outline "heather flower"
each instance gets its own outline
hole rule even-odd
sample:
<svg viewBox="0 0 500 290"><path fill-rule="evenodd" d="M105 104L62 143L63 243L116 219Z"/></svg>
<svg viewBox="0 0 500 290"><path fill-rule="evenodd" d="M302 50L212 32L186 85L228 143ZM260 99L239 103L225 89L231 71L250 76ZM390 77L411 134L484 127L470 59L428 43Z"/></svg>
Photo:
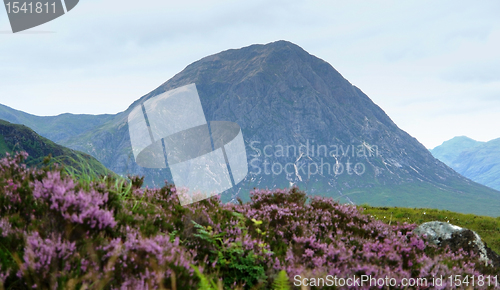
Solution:
<svg viewBox="0 0 500 290"><path fill-rule="evenodd" d="M27 236L26 241L26 246L24 252L24 263L20 266L20 271L26 273L31 272L40 279L41 278L47 278L54 273L51 272L55 265L59 265L62 260L67 265L61 270L68 271L70 270L70 258L74 253L76 249L75 242L71 243L67 241L63 241L60 236L56 237L55 235L45 239L41 238L37 231Z"/></svg>
<svg viewBox="0 0 500 290"><path fill-rule="evenodd" d="M35 198L43 200L49 203L51 209L59 212L64 219L74 223L87 224L92 228L97 228L102 229L108 227L114 227L116 223L112 212L104 208L108 198L108 193L103 194L93 189L86 191L82 189L77 191L73 180L69 178L62 178L59 172L48 172L47 177L41 181L35 181L33 195Z"/></svg>
<svg viewBox="0 0 500 290"><path fill-rule="evenodd" d="M81 288L132 289L173 289L197 289L198 278L193 271L192 264L209 280L220 281L228 288L241 287L248 289L259 284L267 290L280 271L285 269L288 277L322 277L329 275L346 278L363 274L376 278L391 277L400 282L405 278L418 277L430 279L440 275L480 275L485 268L478 268L478 256L463 251L453 252L430 245L412 233L415 224L386 224L362 213L362 209L321 197L309 197L298 189L256 190L251 193L251 202L244 204L222 204L218 196L181 206L178 199L194 198L186 190L169 184L160 189L141 188L142 178L134 177L120 186L112 178L82 186L72 178L61 174L61 170L38 170L26 168L21 162L27 155L23 153L0 159L0 243L20 258L17 262L7 256L5 264L0 264L0 280L7 289L15 283L41 289L52 288L66 289L79 284Z"/></svg>
<svg viewBox="0 0 500 290"><path fill-rule="evenodd" d="M6 217L4 217L0 219L0 232L3 237L6 237L13 232L12 227L12 226Z"/></svg>

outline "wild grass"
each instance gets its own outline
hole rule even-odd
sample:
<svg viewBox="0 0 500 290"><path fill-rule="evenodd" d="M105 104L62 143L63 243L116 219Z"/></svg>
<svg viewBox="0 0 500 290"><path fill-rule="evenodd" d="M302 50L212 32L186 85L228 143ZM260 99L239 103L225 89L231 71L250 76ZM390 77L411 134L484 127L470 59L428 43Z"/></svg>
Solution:
<svg viewBox="0 0 500 290"><path fill-rule="evenodd" d="M424 208L383 207L372 207L368 205L362 205L363 213L372 216L376 219L384 222L388 224L401 223L408 223L421 224L426 222L435 221L445 222L472 230L478 233L481 237L493 251L500 254L500 217L495 218L486 216L482 216L470 214L463 214L450 211Z"/></svg>

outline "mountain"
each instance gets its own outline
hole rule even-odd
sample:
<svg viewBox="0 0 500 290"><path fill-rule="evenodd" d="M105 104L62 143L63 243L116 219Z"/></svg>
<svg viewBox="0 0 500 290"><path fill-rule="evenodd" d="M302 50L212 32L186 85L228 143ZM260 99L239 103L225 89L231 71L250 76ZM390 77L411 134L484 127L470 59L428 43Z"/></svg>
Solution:
<svg viewBox="0 0 500 290"><path fill-rule="evenodd" d="M375 104L361 90L350 83L328 63L308 53L294 43L280 41L262 45L257 45L224 51L204 58L191 64L172 78L135 102L125 111L115 115L103 123L87 131L60 141L63 145L91 154L116 173L145 175L148 185L160 186L165 179L172 180L169 169L145 169L137 165L132 154L127 119L132 109L147 100L174 88L195 83L207 121L230 121L240 124L244 138L249 165L249 174L240 184L222 195L224 201L237 196L247 201L250 189L285 187L295 184L313 195L330 196L344 202L382 206L427 207L494 216L500 215L500 192L478 184L460 175L438 160L419 142L401 129Z"/></svg>
<svg viewBox="0 0 500 290"><path fill-rule="evenodd" d="M87 154L80 152L58 145L51 141L39 135L29 128L23 125L13 124L0 119L0 156L3 157L7 153L12 154L19 151L26 151L29 155L26 161L26 165L40 166L43 164L44 158L50 154L52 157L51 161L59 163L71 167L77 172L82 172L90 169L92 171L97 174L107 175L111 172L107 169L93 157Z"/></svg>
<svg viewBox="0 0 500 290"><path fill-rule="evenodd" d="M112 119L113 115L95 115L73 114L68 113L55 116L37 116L13 109L7 106L0 104L0 119L7 121L14 124L22 124L32 129L40 135L57 143L74 136L81 134L94 128Z"/></svg>
<svg viewBox="0 0 500 290"><path fill-rule="evenodd" d="M453 168L454 167L450 165L457 159L461 152L471 149L480 145L484 143L479 141L474 140L465 136L457 136L447 141L443 142L443 144L434 148L430 150L433 156L443 162L449 166Z"/></svg>
<svg viewBox="0 0 500 290"><path fill-rule="evenodd" d="M455 137L445 142L441 145L431 150L433 156L442 161L450 167L462 175L474 181L500 191L500 138L485 142L476 141L467 137L462 136L460 137Z"/></svg>

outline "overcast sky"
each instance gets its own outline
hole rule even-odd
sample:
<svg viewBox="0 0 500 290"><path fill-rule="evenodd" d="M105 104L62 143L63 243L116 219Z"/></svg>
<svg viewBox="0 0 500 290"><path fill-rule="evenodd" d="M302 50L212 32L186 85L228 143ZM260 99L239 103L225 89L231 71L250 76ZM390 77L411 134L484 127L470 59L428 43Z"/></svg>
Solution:
<svg viewBox="0 0 500 290"><path fill-rule="evenodd" d="M263 44L283 39L296 43L310 53L328 62L353 84L363 91L390 116L399 127L415 137L429 149L455 136L465 135L477 140L486 141L500 137L500 1L282 1L256 0L248 1L82 0L72 11L55 20L22 33L12 34L5 9L0 9L0 103L36 115L55 115L68 112L93 114L116 113L125 110L131 103L167 80L191 63L205 56L229 49L259 43Z"/></svg>

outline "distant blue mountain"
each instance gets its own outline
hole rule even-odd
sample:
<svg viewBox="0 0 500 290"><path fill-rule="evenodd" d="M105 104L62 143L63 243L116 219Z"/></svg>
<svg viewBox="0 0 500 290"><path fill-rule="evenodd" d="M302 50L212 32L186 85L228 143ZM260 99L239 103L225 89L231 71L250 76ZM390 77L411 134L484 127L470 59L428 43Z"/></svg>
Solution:
<svg viewBox="0 0 500 290"><path fill-rule="evenodd" d="M460 136L444 142L443 144L431 150L432 155L459 173L472 180L479 183L500 191L500 138L485 142L476 141L470 138L464 136Z"/></svg>
<svg viewBox="0 0 500 290"><path fill-rule="evenodd" d="M67 113L56 116L35 116L9 107L4 105L0 104L0 119L15 124L21 124L30 128L40 135L58 144L64 145L64 140L68 139L72 137L93 129L112 119L114 115L105 114L101 115L77 114L71 114Z"/></svg>

